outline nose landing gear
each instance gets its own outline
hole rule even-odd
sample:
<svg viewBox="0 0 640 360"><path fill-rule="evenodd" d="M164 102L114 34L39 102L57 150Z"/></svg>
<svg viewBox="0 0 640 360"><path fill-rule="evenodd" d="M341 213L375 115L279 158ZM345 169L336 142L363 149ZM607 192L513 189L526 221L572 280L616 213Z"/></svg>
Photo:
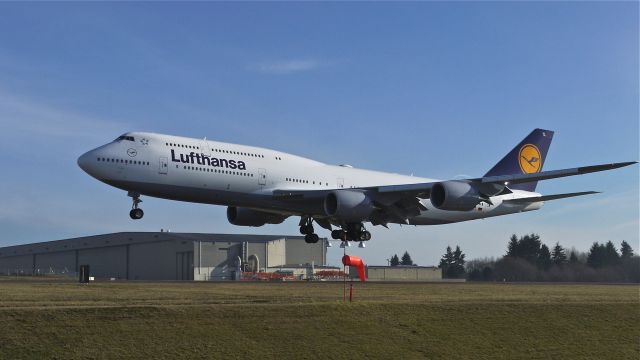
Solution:
<svg viewBox="0 0 640 360"><path fill-rule="evenodd" d="M144 214L143 210L138 207L138 204L142 202L142 200L140 200L140 193L130 192L128 194L132 199L133 204L132 205L132 209L129 214L132 220L137 220L141 219L144 215Z"/></svg>

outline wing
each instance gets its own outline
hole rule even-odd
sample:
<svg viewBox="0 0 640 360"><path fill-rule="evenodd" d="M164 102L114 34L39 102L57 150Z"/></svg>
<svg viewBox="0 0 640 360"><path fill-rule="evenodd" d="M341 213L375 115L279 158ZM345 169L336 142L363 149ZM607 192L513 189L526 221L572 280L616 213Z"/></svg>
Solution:
<svg viewBox="0 0 640 360"><path fill-rule="evenodd" d="M436 184L446 182L446 180L435 182L379 186L343 189L319 190L273 190L273 197L279 200L292 201L299 200L318 199L333 191L363 191L372 199L375 209L371 222L375 225L385 225L390 222L395 223L408 223L408 218L415 216L427 209L423 202L430 197L432 187ZM638 163L634 161L581 167L558 170L544 171L536 173L493 176L461 180L447 180L457 182L466 182L476 189L481 195L478 201L489 201L489 197L508 192L508 185L584 174L615 169ZM545 197L527 198L525 202L552 200L567 197L585 195L595 192L552 195Z"/></svg>

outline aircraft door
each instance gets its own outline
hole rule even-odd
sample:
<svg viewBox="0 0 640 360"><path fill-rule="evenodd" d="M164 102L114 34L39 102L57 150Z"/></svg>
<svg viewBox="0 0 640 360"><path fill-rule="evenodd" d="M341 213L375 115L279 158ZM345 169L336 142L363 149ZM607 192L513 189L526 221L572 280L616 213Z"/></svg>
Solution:
<svg viewBox="0 0 640 360"><path fill-rule="evenodd" d="M338 178L337 181L337 188L344 188L344 179L342 178Z"/></svg>
<svg viewBox="0 0 640 360"><path fill-rule="evenodd" d="M261 168L259 169L258 170L258 184L261 185L266 185L267 175L266 169Z"/></svg>
<svg viewBox="0 0 640 360"><path fill-rule="evenodd" d="M159 160L159 174L167 174L168 172L168 158L166 157L160 157Z"/></svg>
<svg viewBox="0 0 640 360"><path fill-rule="evenodd" d="M201 141L200 147L201 153L207 156L211 156L211 150L209 144L209 142L205 139Z"/></svg>

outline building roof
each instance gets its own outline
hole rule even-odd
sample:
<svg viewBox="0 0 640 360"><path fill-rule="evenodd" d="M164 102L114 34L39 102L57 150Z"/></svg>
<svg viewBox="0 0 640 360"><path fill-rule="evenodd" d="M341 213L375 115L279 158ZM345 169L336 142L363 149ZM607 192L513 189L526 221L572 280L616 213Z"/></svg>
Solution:
<svg viewBox="0 0 640 360"><path fill-rule="evenodd" d="M273 235L228 234L194 233L152 232L119 232L97 235L44 242L9 246L0 248L0 257L27 255L92 248L117 246L129 244L135 244L165 241L191 241L214 242L243 243L241 242L258 243L264 243L282 239L293 240L304 240L303 236Z"/></svg>
<svg viewBox="0 0 640 360"><path fill-rule="evenodd" d="M427 266L407 265L389 266L385 265L367 265L368 268L373 269L431 269L435 270L440 268L436 266Z"/></svg>

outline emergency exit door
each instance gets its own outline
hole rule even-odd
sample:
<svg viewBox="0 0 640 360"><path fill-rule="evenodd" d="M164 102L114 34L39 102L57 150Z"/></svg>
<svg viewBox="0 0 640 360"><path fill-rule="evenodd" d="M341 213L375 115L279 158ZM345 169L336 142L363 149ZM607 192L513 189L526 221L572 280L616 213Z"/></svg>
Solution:
<svg viewBox="0 0 640 360"><path fill-rule="evenodd" d="M266 185L267 178L267 174L266 169L261 168L259 169L258 170L258 181L259 185Z"/></svg>
<svg viewBox="0 0 640 360"><path fill-rule="evenodd" d="M162 174L167 174L168 170L168 158L166 157L160 157L159 160L159 173Z"/></svg>

